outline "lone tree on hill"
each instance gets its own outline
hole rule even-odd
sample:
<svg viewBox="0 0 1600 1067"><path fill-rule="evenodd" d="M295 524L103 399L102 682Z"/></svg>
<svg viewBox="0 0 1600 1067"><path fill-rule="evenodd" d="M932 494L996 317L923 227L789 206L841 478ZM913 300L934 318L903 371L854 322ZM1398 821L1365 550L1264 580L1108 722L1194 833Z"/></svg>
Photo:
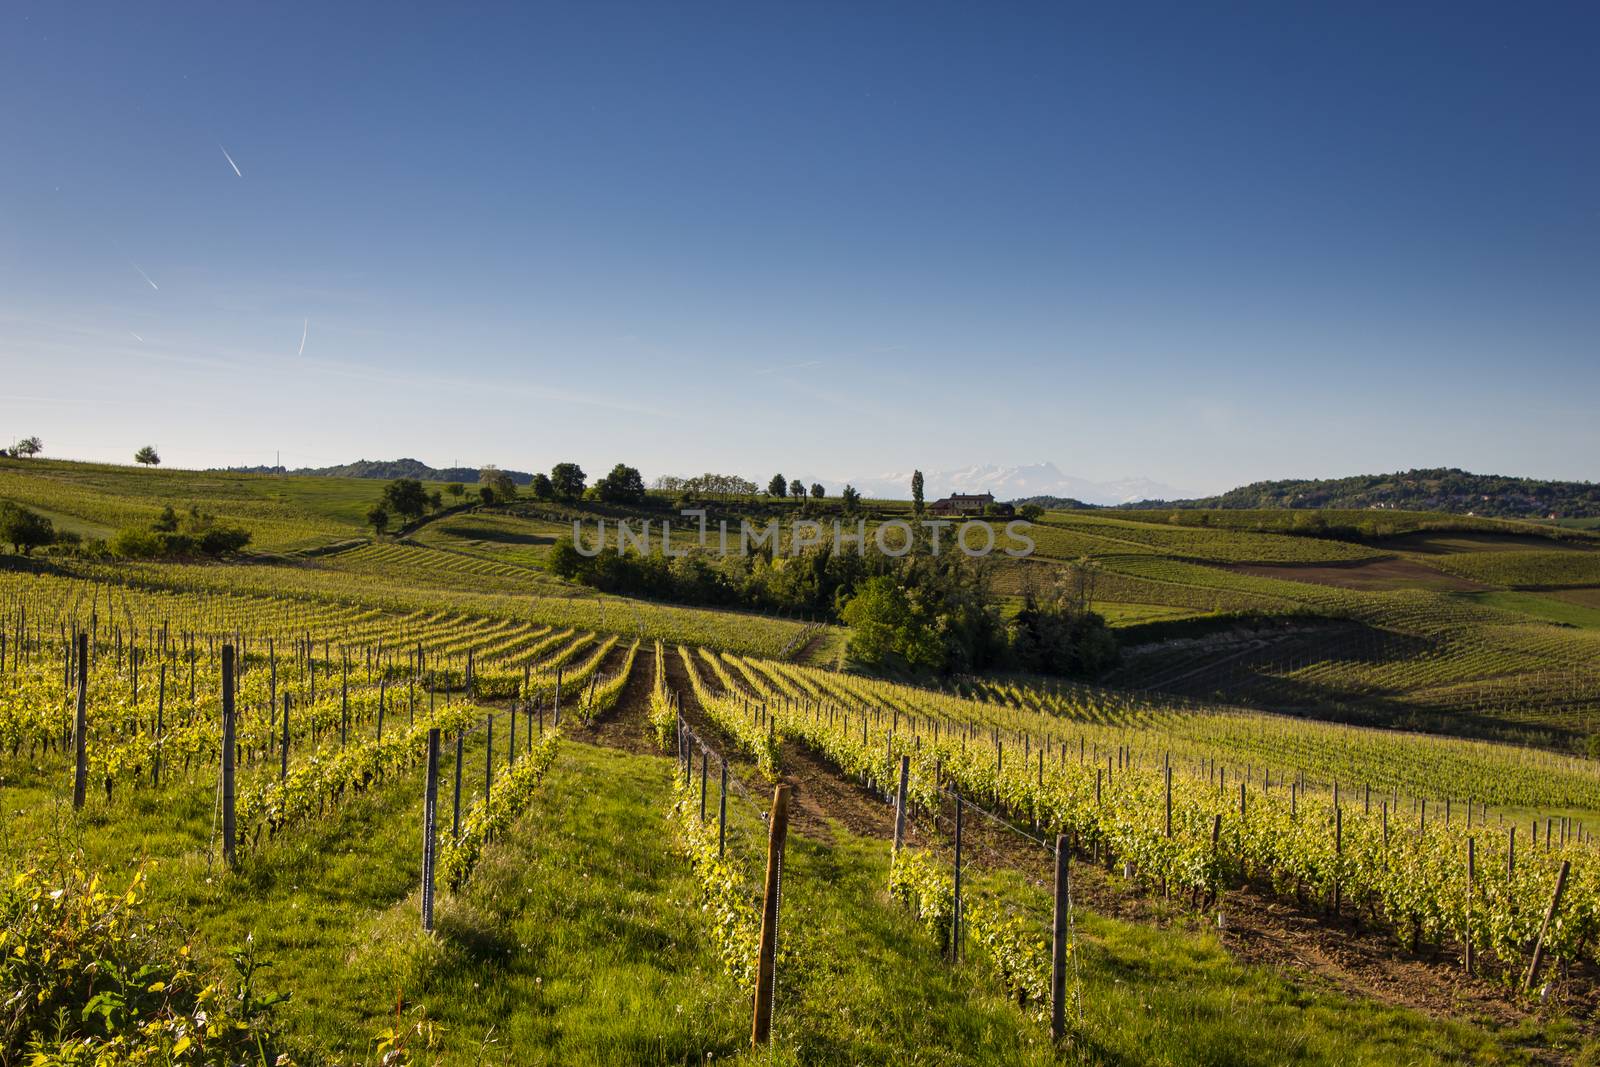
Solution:
<svg viewBox="0 0 1600 1067"><path fill-rule="evenodd" d="M642 476L637 469L619 463L603 478L598 482L596 487L602 501L613 503L636 504L644 501L646 493Z"/></svg>
<svg viewBox="0 0 1600 1067"><path fill-rule="evenodd" d="M445 492L455 499L459 500L465 495L465 486L459 482L452 482L445 487Z"/></svg>
<svg viewBox="0 0 1600 1067"><path fill-rule="evenodd" d="M919 469L914 471L911 481L911 489L914 515L921 516L924 512L924 476Z"/></svg>
<svg viewBox="0 0 1600 1067"><path fill-rule="evenodd" d="M854 515L858 510L861 498L860 493L847 483L841 493L844 512L848 515Z"/></svg>
<svg viewBox="0 0 1600 1067"><path fill-rule="evenodd" d="M366 512L366 522L373 527L375 534L380 537L386 532L390 519L389 512L380 504L375 504Z"/></svg>
<svg viewBox="0 0 1600 1067"><path fill-rule="evenodd" d="M556 499L566 502L576 502L584 492L586 475L578 464L570 462L563 462L555 465L550 472L550 478L553 494Z"/></svg>
<svg viewBox="0 0 1600 1067"><path fill-rule="evenodd" d="M784 476L780 473L773 476L768 485L767 490L768 494L773 497L782 498L786 497L788 492L788 484Z"/></svg>
<svg viewBox="0 0 1600 1067"><path fill-rule="evenodd" d="M810 494L811 498L819 500L824 498L826 494L824 486L820 483L813 483L810 489Z"/></svg>
<svg viewBox="0 0 1600 1067"><path fill-rule="evenodd" d="M807 497L806 489L802 481L798 479L794 479L790 484L789 491L789 495L794 498L802 501Z"/></svg>
<svg viewBox="0 0 1600 1067"><path fill-rule="evenodd" d="M495 500L502 502L509 502L517 496L517 486L510 474L492 465L487 465L480 472L479 479L480 485L491 489Z"/></svg>
<svg viewBox="0 0 1600 1067"><path fill-rule="evenodd" d="M530 489L537 500L546 501L551 499L553 495L553 485L549 476L541 472L533 475L530 485Z"/></svg>
<svg viewBox="0 0 1600 1067"><path fill-rule="evenodd" d="M159 465L161 460L154 446L148 445L142 447L135 453L134 458L137 463L147 466Z"/></svg>
<svg viewBox="0 0 1600 1067"><path fill-rule="evenodd" d="M421 517L428 510L428 496L419 480L411 478L400 478L390 483L385 489L381 502L385 508L407 520L413 521Z"/></svg>
<svg viewBox="0 0 1600 1067"><path fill-rule="evenodd" d="M16 456L31 457L37 455L43 448L41 439L37 436L29 436L18 441L13 451Z"/></svg>

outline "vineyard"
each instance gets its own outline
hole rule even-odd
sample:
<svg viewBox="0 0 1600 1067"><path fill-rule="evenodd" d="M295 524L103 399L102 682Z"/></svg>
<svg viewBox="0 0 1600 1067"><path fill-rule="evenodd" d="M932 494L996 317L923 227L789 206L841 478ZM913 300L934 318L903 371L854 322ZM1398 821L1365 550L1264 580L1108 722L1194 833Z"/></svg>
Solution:
<svg viewBox="0 0 1600 1067"><path fill-rule="evenodd" d="M1596 632L1533 618L1498 601L1413 587L1375 591L1296 579L1297 569L1371 566L1373 549L1317 538L1062 514L1039 526L1037 569L1094 559L1096 595L1218 618L1225 629L1130 648L1111 685L1006 675L897 680L840 670L839 632L810 622L585 594L543 572L544 520L469 511L380 542L332 524L314 550L217 564L61 560L0 570L0 845L12 886L0 900L6 989L37 1004L0 1029L0 1062L72 1063L97 1047L169 1062L397 1063L740 1060L749 1046L751 1002L781 1063L889 1062L937 1048L953 1063L978 1046L992 1063L1206 1061L1291 1036L1311 1062L1507 1062L1572 1054L1588 1040L1600 941L1600 769L1562 739L1591 733ZM1333 971L1315 983L1252 946L1281 935L1286 915L1335 958L1353 944L1367 971ZM147 976L110 1008L64 1021L62 1003L89 1004L108 968ZM89 479L54 503L111 520L110 489ZM1386 987L1388 969L1461 991L1474 1007ZM1497 549L1507 575L1537 556L1588 558L1585 548ZM646 1015L599 1012L594 989ZM1333 693L1347 714L1317 720Z"/></svg>

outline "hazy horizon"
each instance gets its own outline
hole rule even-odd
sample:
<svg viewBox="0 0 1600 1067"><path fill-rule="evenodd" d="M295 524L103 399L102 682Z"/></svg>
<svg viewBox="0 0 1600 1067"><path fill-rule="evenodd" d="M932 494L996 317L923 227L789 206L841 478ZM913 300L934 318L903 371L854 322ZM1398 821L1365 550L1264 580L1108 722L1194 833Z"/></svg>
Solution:
<svg viewBox="0 0 1600 1067"><path fill-rule="evenodd" d="M382 7L20 6L0 15L0 132L11 151L0 185L0 440L37 433L53 455L124 462L150 442L171 466L334 465L365 457L540 469L571 458L592 472L625 461L651 474L719 470L835 479L1046 462L1094 483L1141 478L1201 494L1261 480L1443 467L1573 481L1595 478L1600 203L1595 200L1600 77L1590 54L1600 12L1584 7L1245 8L1226 19L1185 5L1093 8L503 7L465 16Z"/></svg>

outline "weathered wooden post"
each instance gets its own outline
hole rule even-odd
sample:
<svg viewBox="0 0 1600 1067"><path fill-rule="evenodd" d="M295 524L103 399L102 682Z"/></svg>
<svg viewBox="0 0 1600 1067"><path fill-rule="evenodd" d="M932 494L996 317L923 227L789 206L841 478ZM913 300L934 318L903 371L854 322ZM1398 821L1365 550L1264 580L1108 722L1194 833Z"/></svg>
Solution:
<svg viewBox="0 0 1600 1067"><path fill-rule="evenodd" d="M702 823L706 821L706 811L708 788L709 755L707 749L702 749L701 755L699 811L699 816Z"/></svg>
<svg viewBox="0 0 1600 1067"><path fill-rule="evenodd" d="M729 777L726 759L720 759L719 822L718 834L719 860L725 856L725 849L727 818L727 798Z"/></svg>
<svg viewBox="0 0 1600 1067"><path fill-rule="evenodd" d="M75 760L73 805L75 810L82 808L85 803L88 771L87 750L87 733L88 635L80 632L78 654L78 684L74 725L74 746Z"/></svg>
<svg viewBox="0 0 1600 1067"><path fill-rule="evenodd" d="M1467 842L1467 863L1466 876L1467 880L1465 904L1466 908L1465 927L1463 933L1464 951L1463 955L1464 969L1469 976L1473 972L1472 929L1473 898L1475 866L1475 839L1469 835ZM1470 804L1468 808L1469 814L1471 810Z"/></svg>
<svg viewBox="0 0 1600 1067"><path fill-rule="evenodd" d="M1069 857L1066 835L1057 835L1055 849L1055 874L1052 937L1052 963L1051 980L1052 1014L1051 1029L1053 1041L1062 1041L1066 1031L1066 964L1069 917Z"/></svg>
<svg viewBox="0 0 1600 1067"><path fill-rule="evenodd" d="M493 779L493 712L486 714L486 746L485 769L485 788L484 795L486 805L490 795Z"/></svg>
<svg viewBox="0 0 1600 1067"><path fill-rule="evenodd" d="M286 779L289 761L290 737L291 695L286 690L283 696L283 713L281 730L280 761L280 780Z"/></svg>
<svg viewBox="0 0 1600 1067"><path fill-rule="evenodd" d="M950 940L950 962L958 962L960 958L962 919L962 864L963 804L960 793L954 795L955 803L954 857L953 866L953 897Z"/></svg>
<svg viewBox="0 0 1600 1067"><path fill-rule="evenodd" d="M753 1048L766 1045L769 1040L775 990L775 959L777 943L783 857L787 829L789 785L778 784L775 788L769 824L769 841L755 987L752 1039Z"/></svg>
<svg viewBox="0 0 1600 1067"><path fill-rule="evenodd" d="M156 718L152 774L152 784L155 788L160 786L162 764L162 753L164 745L164 707L166 664L163 660L158 666L158 704Z"/></svg>
<svg viewBox="0 0 1600 1067"><path fill-rule="evenodd" d="M906 819L906 808L909 774L909 756L903 754L900 759L898 782L896 793L893 851L896 855L903 845Z"/></svg>
<svg viewBox="0 0 1600 1067"><path fill-rule="evenodd" d="M1563 860L1559 872L1551 900L1537 936L1529 966L1524 983L1525 987L1531 989L1542 961L1545 937L1557 911L1567 880L1570 869L1570 860Z"/></svg>
<svg viewBox="0 0 1600 1067"><path fill-rule="evenodd" d="M429 729L423 822L422 925L424 931L432 931L434 927L434 883L437 836L436 831L437 781L440 733L436 727Z"/></svg>
<svg viewBox="0 0 1600 1067"><path fill-rule="evenodd" d="M464 741L464 730L458 728L456 740L453 779L452 841L459 839L460 833L461 790Z"/></svg>
<svg viewBox="0 0 1600 1067"><path fill-rule="evenodd" d="M236 864L235 777L235 694L234 649L231 644L224 644L222 651L222 751L221 756L223 859L230 868Z"/></svg>

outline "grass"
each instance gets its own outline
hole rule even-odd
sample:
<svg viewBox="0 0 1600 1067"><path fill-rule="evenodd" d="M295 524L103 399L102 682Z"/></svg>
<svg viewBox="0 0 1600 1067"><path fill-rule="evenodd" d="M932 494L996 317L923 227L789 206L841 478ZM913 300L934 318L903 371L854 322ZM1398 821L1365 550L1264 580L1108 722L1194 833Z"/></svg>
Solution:
<svg viewBox="0 0 1600 1067"><path fill-rule="evenodd" d="M1546 593L1496 590L1476 593L1458 593L1454 595L1475 603L1518 613L1542 620L1585 629L1600 630L1600 597L1594 597L1592 605Z"/></svg>
<svg viewBox="0 0 1600 1067"><path fill-rule="evenodd" d="M342 1062L374 1063L378 1038L399 1029L426 1062L546 1064L758 1062L788 1064L1042 1064L1055 1062L1043 1027L1006 1000L978 957L950 968L918 922L886 899L887 847L833 827L826 840L792 835L785 877L783 937L796 962L779 976L773 1048L760 1056L748 1052L748 996L722 973L686 864L670 843L662 813L670 795L667 760L568 742L531 810L489 849L463 893L441 901L435 935L421 934L416 893L419 773L394 780L312 827L257 852L233 875L205 863L210 792L198 781L172 803L147 793L91 803L88 817L62 827L50 810L62 780L43 764L7 787L7 858L77 846L112 880L140 862L148 869L153 908L183 918L204 961L216 961L249 934L271 966L265 985L295 994L280 1016L295 1042ZM1231 959L1208 931L1140 926L1078 910L1083 1021L1071 1059L1100 1063L1377 1063L1514 1062L1514 1052L1480 1029L1353 1000ZM754 803L735 799L732 846L757 865L764 834ZM1020 896L1040 893L1008 874L982 875L973 876Z"/></svg>

